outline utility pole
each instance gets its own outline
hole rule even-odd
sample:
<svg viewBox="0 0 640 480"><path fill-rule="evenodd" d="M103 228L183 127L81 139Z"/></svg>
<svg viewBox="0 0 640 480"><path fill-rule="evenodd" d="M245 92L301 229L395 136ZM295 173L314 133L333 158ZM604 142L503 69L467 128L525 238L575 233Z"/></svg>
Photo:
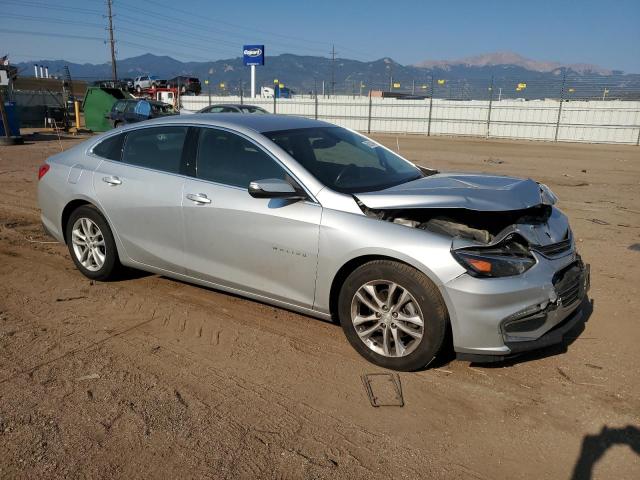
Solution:
<svg viewBox="0 0 640 480"><path fill-rule="evenodd" d="M429 104L429 110L428 123L427 136L430 136L431 129L432 113L433 102L434 92L434 78L432 73L431 78L431 92Z"/></svg>
<svg viewBox="0 0 640 480"><path fill-rule="evenodd" d="M335 49L335 45L332 45L331 58L331 95L335 97L335 57L336 53Z"/></svg>
<svg viewBox="0 0 640 480"><path fill-rule="evenodd" d="M491 115L493 99L494 78L492 75L491 79L491 83L489 89L489 95L488 112L486 130L486 138L489 138L490 134L490 129Z"/></svg>
<svg viewBox="0 0 640 480"><path fill-rule="evenodd" d="M560 99L557 118L554 140L556 143L558 139L559 128L561 119L562 109L562 105L564 96L564 92L566 79L566 69L563 73L562 85L561 86Z"/></svg>
<svg viewBox="0 0 640 480"><path fill-rule="evenodd" d="M107 0L108 16L108 26L110 41L109 39L111 56L112 68L112 72L113 80L117 82L117 70L115 54L115 43L113 29L112 1L113 0Z"/></svg>

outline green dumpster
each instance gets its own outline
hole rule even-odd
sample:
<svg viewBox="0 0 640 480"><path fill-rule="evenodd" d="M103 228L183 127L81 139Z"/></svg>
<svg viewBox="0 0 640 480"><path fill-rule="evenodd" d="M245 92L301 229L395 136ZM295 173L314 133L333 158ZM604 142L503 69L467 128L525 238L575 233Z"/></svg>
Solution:
<svg viewBox="0 0 640 480"><path fill-rule="evenodd" d="M106 118L115 102L122 99L133 98L129 93L119 89L102 87L89 87L86 92L83 103L83 107L85 123L86 128L95 132L102 132L112 129L110 122Z"/></svg>

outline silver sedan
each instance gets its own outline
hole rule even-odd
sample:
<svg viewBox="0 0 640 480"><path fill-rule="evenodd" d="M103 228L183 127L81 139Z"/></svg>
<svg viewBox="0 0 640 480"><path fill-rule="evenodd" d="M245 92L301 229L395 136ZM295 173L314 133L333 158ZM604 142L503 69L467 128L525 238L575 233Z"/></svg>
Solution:
<svg viewBox="0 0 640 480"><path fill-rule="evenodd" d="M100 135L48 159L39 172L39 200L44 228L59 241L67 244L75 265L87 277L98 280L113 279L123 265L238 294L317 317L338 320L352 346L371 363L397 370L415 370L427 366L443 348L453 348L460 358L489 362L562 341L564 333L580 321L589 275L576 250L566 216L554 206L556 198L547 187L532 180L487 175L442 173L416 166L380 144L353 131L318 121L287 116L206 114L151 120Z"/></svg>

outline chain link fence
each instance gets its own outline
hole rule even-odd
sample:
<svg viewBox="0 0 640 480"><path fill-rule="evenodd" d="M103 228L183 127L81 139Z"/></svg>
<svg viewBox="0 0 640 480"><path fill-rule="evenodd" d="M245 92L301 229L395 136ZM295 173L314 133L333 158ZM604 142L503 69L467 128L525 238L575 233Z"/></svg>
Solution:
<svg viewBox="0 0 640 480"><path fill-rule="evenodd" d="M331 96L336 95L353 97L367 95L369 91L383 91L392 95L405 96L431 97L450 100L497 100L520 99L525 100L546 99L589 100L640 100L640 74L583 74L558 70L554 72L532 72L528 71L517 76L512 74L505 76L469 78L449 78L446 73L425 75L418 78L407 78L397 79L390 76L386 82L370 81L363 75L356 75L332 86L329 82L317 82L310 86L307 81L304 86L296 90L305 95L313 95L315 91L320 96Z"/></svg>
<svg viewBox="0 0 640 480"><path fill-rule="evenodd" d="M640 101L612 100L539 99L535 100L492 98L485 100L454 100L429 97L421 99L410 99L337 95L332 97L314 96L296 96L290 99L276 98L261 98L249 99L242 96L201 96L182 96L181 101L183 109L195 111L211 104L222 103L248 103L262 107L271 113L302 116L326 121L368 133L390 133L436 135L454 135L496 138L599 143L614 143L638 145L640 141Z"/></svg>

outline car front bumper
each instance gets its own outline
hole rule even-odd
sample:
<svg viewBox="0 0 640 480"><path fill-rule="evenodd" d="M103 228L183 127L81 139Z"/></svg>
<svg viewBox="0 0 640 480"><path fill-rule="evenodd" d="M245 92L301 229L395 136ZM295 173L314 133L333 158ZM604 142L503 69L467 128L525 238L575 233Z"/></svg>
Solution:
<svg viewBox="0 0 640 480"><path fill-rule="evenodd" d="M453 334L454 349L458 358L481 362L495 361L562 342L564 335L584 319L584 300L590 284L590 269L574 251L558 259L548 259L538 255L536 265L524 274L516 277L490 278L475 278L465 274L444 285L443 291L449 311Z"/></svg>

